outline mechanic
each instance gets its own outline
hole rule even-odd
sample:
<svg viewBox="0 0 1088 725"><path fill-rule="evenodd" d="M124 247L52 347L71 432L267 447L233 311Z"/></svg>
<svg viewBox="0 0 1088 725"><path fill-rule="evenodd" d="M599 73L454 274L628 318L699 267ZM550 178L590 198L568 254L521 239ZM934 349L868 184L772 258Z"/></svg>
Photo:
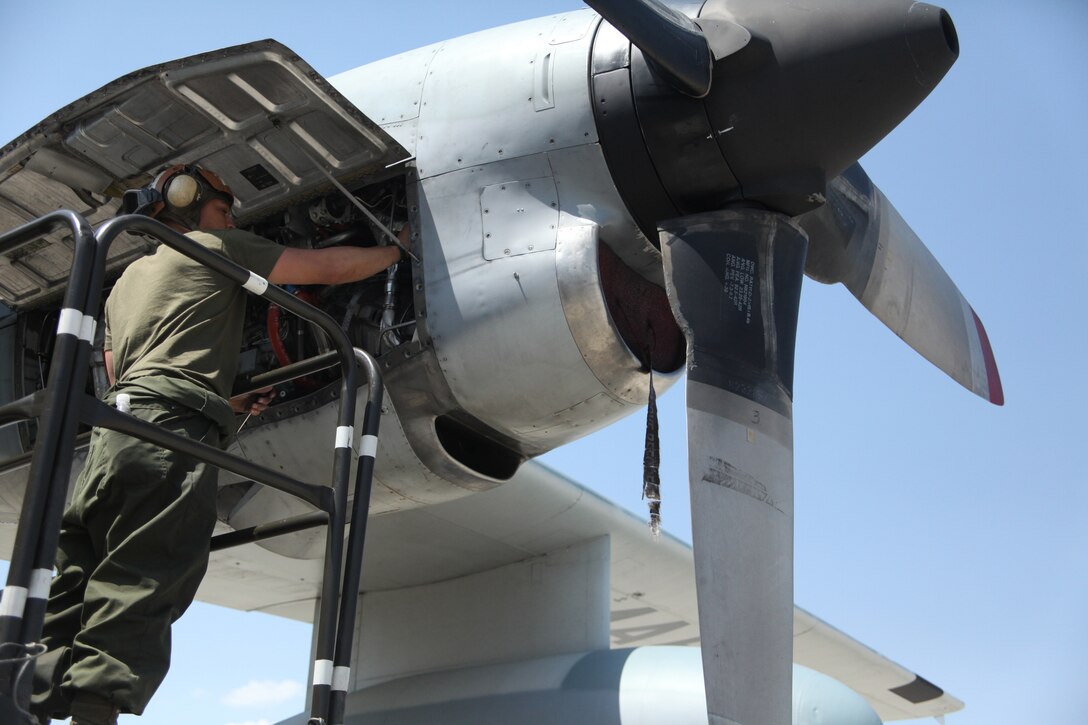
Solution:
<svg viewBox="0 0 1088 725"><path fill-rule="evenodd" d="M47 652L37 659L32 710L42 722L71 715L77 725L116 723L118 712L141 714L170 667L170 628L191 603L208 564L209 544L216 518L217 468L111 430L94 428L85 464L64 517L43 634ZM182 435L224 448L234 436L235 413L261 413L272 400L268 391L228 401L240 350L247 294L241 287L163 244L152 254L130 264L114 287L106 303L105 364L111 386L105 400L115 405L119 394L127 394L131 414ZM233 226L231 190L216 174L196 166L173 166L162 171L148 188L126 192L124 211L149 215L276 284L340 284L365 279L401 260L397 246L289 249Z"/></svg>

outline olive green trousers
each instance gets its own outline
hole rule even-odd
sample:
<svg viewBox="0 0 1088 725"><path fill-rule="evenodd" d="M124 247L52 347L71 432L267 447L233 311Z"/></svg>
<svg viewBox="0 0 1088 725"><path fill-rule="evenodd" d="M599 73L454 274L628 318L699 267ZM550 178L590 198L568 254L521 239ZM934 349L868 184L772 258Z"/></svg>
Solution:
<svg viewBox="0 0 1088 725"><path fill-rule="evenodd" d="M93 693L113 702L122 712L141 713L168 671L170 656L170 627L188 607L207 568L210 538L215 522L217 468L114 431L95 428L84 467L64 516L42 639L48 650L36 662L32 708L38 716L66 717L72 696L79 692ZM184 436L217 446L220 436L218 427L196 410L148 395L132 395L131 414Z"/></svg>

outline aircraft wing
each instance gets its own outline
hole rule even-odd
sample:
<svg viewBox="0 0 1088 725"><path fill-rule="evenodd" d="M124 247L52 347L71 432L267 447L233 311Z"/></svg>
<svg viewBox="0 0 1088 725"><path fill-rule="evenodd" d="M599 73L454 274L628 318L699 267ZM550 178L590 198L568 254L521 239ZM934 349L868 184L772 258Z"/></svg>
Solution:
<svg viewBox="0 0 1088 725"><path fill-rule="evenodd" d="M510 482L496 489L447 503L374 517L369 523L363 579L363 592L403 589L452 580L537 557L601 536L609 536L611 563L611 647L699 644L693 558L690 546L666 534L653 541L644 521L538 463L529 463ZM794 608L794 662L831 676L864 696L883 720L893 720L936 716L963 708L959 700L800 608ZM242 610L258 610L310 622L320 575L320 561L283 558L255 545L215 553L198 599Z"/></svg>

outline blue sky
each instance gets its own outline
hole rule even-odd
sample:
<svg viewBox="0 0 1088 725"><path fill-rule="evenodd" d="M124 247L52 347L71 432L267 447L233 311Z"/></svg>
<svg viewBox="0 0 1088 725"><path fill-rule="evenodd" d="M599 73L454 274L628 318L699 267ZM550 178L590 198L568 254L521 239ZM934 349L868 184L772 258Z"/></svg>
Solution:
<svg viewBox="0 0 1088 725"><path fill-rule="evenodd" d="M1087 265L1083 171L1088 163L1088 6L1080 0L1043 0L1030 4L1000 0L947 0L960 37L961 58L927 102L863 160L868 171L958 284L987 326L1001 371L1008 403L999 409L972 396L922 360L861 308L845 290L806 281L802 299L795 391L796 483L796 602L967 702L967 709L948 718L950 725L1088 722L1088 703L1080 693L1088 667L1088 479L1082 468L1085 361L1088 357L1083 271ZM10 140L56 109L124 73L161 61L251 40L274 36L327 76L394 53L488 27L582 6L566 0L375 3L286 2L153 4L53 2L0 4L0 143ZM175 666L144 720L156 723L206 722L215 725L272 722L300 710L309 649L309 627L197 604L175 629ZM640 415L544 457L554 467L639 513L643 422ZM680 384L661 399L665 528L688 539L683 390ZM268 704L267 692L283 692L289 699Z"/></svg>

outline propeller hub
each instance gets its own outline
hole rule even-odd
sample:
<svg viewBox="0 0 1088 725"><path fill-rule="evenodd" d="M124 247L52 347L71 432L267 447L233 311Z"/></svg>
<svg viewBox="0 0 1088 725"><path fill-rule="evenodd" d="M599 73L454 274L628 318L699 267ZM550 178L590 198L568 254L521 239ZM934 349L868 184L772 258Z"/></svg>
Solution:
<svg viewBox="0 0 1088 725"><path fill-rule="evenodd" d="M697 19L708 46L720 56L713 64L710 91L700 97L656 58L664 55L659 47L643 53L612 27L604 24L595 38L592 67L595 111L602 144L620 191L646 236L655 239L657 223L664 219L722 209L746 200L795 217L824 203L828 182L843 172L905 118L939 82L958 56L958 40L949 13L931 5L904 0L804 0L783 4L754 0L707 0ZM736 42L738 25L751 36L746 43Z"/></svg>
<svg viewBox="0 0 1088 725"><path fill-rule="evenodd" d="M770 4L756 0L711 0L702 8L702 16L724 16L745 27L753 36L746 48L715 63L713 87L705 102L719 148L743 190L743 197L793 215L818 207L824 201L826 184L856 161L905 118L941 80L958 56L958 40L948 13L931 5L903 0L864 2L857 0L807 0L786 4Z"/></svg>

